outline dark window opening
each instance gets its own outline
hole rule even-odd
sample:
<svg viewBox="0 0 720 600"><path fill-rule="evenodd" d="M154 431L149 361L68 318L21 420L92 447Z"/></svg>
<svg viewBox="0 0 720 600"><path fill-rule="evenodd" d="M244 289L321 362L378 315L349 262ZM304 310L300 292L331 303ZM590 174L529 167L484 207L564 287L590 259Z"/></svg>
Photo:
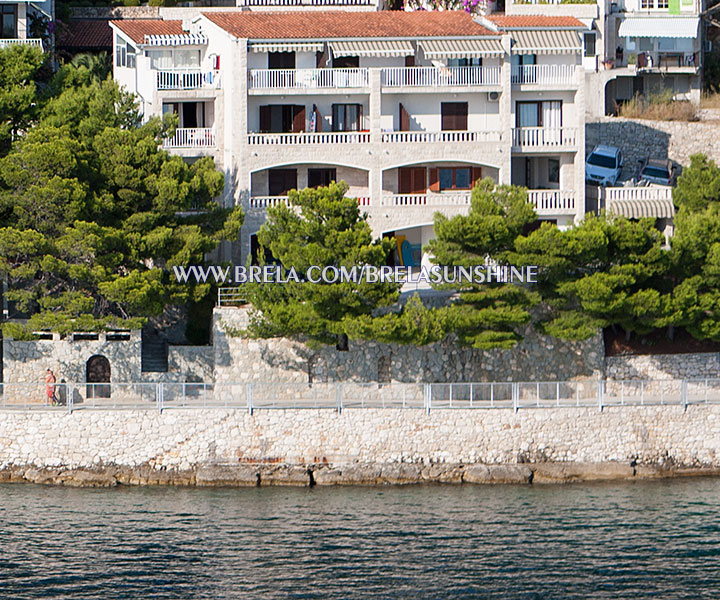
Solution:
<svg viewBox="0 0 720 600"><path fill-rule="evenodd" d="M297 189L297 169L270 169L268 172L268 188L270 196L286 196L290 190Z"/></svg>
<svg viewBox="0 0 720 600"><path fill-rule="evenodd" d="M295 69L295 52L270 52L268 55L268 69Z"/></svg>
<svg viewBox="0 0 720 600"><path fill-rule="evenodd" d="M14 39L18 37L17 32L17 4L2 4L0 7L0 15L1 19L0 24L1 28L0 33L1 38L9 39Z"/></svg>
<svg viewBox="0 0 720 600"><path fill-rule="evenodd" d="M594 32L584 33L584 57L594 57L596 54L596 36Z"/></svg>
<svg viewBox="0 0 720 600"><path fill-rule="evenodd" d="M439 188L440 191L449 190L466 190L471 189L471 167L460 167L456 168L438 168Z"/></svg>
<svg viewBox="0 0 720 600"><path fill-rule="evenodd" d="M344 57L333 58L332 68L359 68L359 57L355 56L344 56Z"/></svg>
<svg viewBox="0 0 720 600"><path fill-rule="evenodd" d="M305 107L297 105L268 105L259 107L260 133L293 133L300 132L305 130Z"/></svg>
<svg viewBox="0 0 720 600"><path fill-rule="evenodd" d="M468 122L468 102L443 102L441 105L441 129L444 131L462 131L467 130Z"/></svg>
<svg viewBox="0 0 720 600"><path fill-rule="evenodd" d="M360 131L362 128L362 105L358 104L332 104L332 131L339 132Z"/></svg>
<svg viewBox="0 0 720 600"><path fill-rule="evenodd" d="M328 186L332 181L337 181L335 168L315 168L311 169L308 169L308 187L312 188Z"/></svg>

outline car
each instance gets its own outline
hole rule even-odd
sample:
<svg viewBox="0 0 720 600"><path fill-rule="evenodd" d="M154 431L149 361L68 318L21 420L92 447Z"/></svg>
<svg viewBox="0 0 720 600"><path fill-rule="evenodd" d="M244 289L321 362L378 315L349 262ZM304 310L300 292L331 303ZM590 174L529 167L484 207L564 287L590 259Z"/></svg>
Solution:
<svg viewBox="0 0 720 600"><path fill-rule="evenodd" d="M616 147L605 145L596 145L586 160L585 173L586 182L594 183L603 186L610 186L615 185L620 175L623 164L622 152Z"/></svg>
<svg viewBox="0 0 720 600"><path fill-rule="evenodd" d="M676 177L676 170L672 161L665 159L651 159L649 158L642 162L639 174L639 179L651 183L669 186L674 185Z"/></svg>

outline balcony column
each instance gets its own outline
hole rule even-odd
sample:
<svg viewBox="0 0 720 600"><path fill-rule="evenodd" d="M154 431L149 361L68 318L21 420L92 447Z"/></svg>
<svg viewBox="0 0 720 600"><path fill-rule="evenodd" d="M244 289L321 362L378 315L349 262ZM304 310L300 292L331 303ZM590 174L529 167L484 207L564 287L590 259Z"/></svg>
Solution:
<svg viewBox="0 0 720 600"><path fill-rule="evenodd" d="M241 203L250 196L250 187L249 156L253 149L247 144L248 132L248 91L247 68L247 39L235 40L230 56L221 56L221 68L223 68L222 60L226 61L224 71L221 75L223 88L222 98L226 105L223 111L224 119L224 165L226 177L226 206L230 207ZM224 242L221 246L221 260L230 261L240 265L250 253L249 233L254 233L243 226L240 235L240 244Z"/></svg>
<svg viewBox="0 0 720 600"><path fill-rule="evenodd" d="M575 74L577 86L577 90L575 94L575 102L576 126L577 130L576 139L576 150L574 158L575 202L576 211L575 220L577 224L585 216L585 102L585 73L583 64L575 65Z"/></svg>
<svg viewBox="0 0 720 600"><path fill-rule="evenodd" d="M499 176L499 183L504 184L511 184L511 155L513 122L512 118L511 53L511 39L510 35L504 34L501 41L504 53L501 59L501 70L500 75L501 93L499 103L499 109L501 133L501 152Z"/></svg>
<svg viewBox="0 0 720 600"><path fill-rule="evenodd" d="M372 67L369 71L369 85L370 89L369 100L369 126L372 144L381 143L381 104L382 100L381 91L381 69Z"/></svg>
<svg viewBox="0 0 720 600"><path fill-rule="evenodd" d="M17 7L17 30L16 34L18 39L28 39L27 24L27 3L23 2L18 2ZM114 56L113 59L114 62Z"/></svg>

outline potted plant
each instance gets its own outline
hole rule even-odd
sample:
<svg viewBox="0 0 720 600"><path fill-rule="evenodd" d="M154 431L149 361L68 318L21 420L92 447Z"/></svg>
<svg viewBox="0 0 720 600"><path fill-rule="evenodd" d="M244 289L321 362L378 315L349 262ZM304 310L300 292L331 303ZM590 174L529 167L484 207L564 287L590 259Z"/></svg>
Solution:
<svg viewBox="0 0 720 600"><path fill-rule="evenodd" d="M628 56L627 62L628 64L628 68L632 71L636 70L637 60L637 54L635 53L629 53Z"/></svg>

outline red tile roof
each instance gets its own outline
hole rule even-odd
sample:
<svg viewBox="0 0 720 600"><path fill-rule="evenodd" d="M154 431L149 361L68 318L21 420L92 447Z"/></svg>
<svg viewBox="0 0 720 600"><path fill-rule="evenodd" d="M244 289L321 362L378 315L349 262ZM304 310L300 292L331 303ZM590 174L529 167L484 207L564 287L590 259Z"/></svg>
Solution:
<svg viewBox="0 0 720 600"><path fill-rule="evenodd" d="M498 35L474 21L471 15L463 11L446 11L440 12L428 11L406 12L401 11L355 12L334 11L330 12L227 12L203 13L205 17L237 38L260 39L332 39L355 38L421 38L447 36L457 37Z"/></svg>
<svg viewBox="0 0 720 600"><path fill-rule="evenodd" d="M146 35L179 35L188 33L182 29L182 20L140 19L125 19L123 20L113 20L111 23L137 43L144 43Z"/></svg>
<svg viewBox="0 0 720 600"><path fill-rule="evenodd" d="M485 18L494 23L501 29L523 29L546 28L565 28L569 29L580 28L586 29L584 24L574 17L556 16L524 15L490 15Z"/></svg>
<svg viewBox="0 0 720 600"><path fill-rule="evenodd" d="M111 48L113 44L112 31L109 25L109 21L100 19L77 20L73 19L63 25L62 29L58 33L58 46L70 49L93 49L91 48L104 49Z"/></svg>

